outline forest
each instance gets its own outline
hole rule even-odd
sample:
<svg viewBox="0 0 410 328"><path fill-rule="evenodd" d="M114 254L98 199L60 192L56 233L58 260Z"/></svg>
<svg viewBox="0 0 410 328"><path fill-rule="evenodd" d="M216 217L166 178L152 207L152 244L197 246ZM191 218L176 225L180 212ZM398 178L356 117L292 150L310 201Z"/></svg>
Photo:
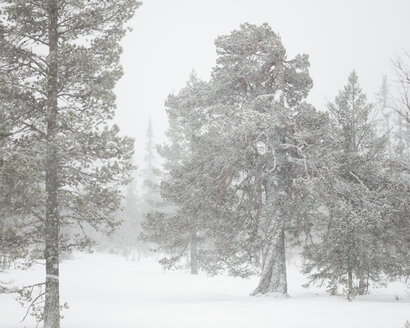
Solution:
<svg viewBox="0 0 410 328"><path fill-rule="evenodd" d="M81 328L80 324L64 322L78 298L65 302L65 292L79 284L86 294L103 293L115 308L130 298L125 280L121 298L116 300L114 285L121 285L123 278L114 276L114 266L136 271L127 281L138 280L165 290L176 283L183 294L192 289L186 302L210 288L223 290L232 283L232 298L241 299L243 311L262 302L275 302L271 309L289 304L289 313L304 305L285 302L300 300L299 292L292 293L292 285L299 285L323 300L334 300L328 314L350 305L365 306L366 315L378 309L371 300L379 291L397 286L386 305L399 326L385 326L383 320L378 327L409 327L410 277L410 53L403 49L390 60L394 76L380 76L379 91L374 95L365 94L361 86L361 77L354 67L344 75L345 81L321 109L307 100L315 82L311 75L309 54L288 55L286 43L270 23L242 23L226 34L221 33L215 40L216 60L209 72L209 79L202 79L193 70L180 90L171 85L164 106L168 122L165 142L157 142L155 125L151 119L146 125L144 161L136 163L133 138L123 135L115 120L117 107L116 86L124 73L121 62L123 37L131 33L130 22L142 3L135 0L6 0L0 2L0 328L40 325L45 328ZM134 322L124 314L113 319L117 327L182 327L195 325L195 317L183 323L149 323L136 316ZM147 288L139 302L145 306L154 299L178 297ZM87 313L86 307L79 320L86 327L107 327ZM219 327L243 327L219 313L212 325ZM21 303L19 316L11 318L3 309L14 308L12 303ZM339 327L369 327L356 314L357 324L345 323ZM86 283L81 273L95 267ZM185 317L175 309L162 315ZM298 327L277 321L268 321L280 327ZM260 309L269 313L269 303L260 303ZM93 286L92 279L101 280L101 285ZM306 327L326 327L309 322ZM296 274L304 283L293 280ZM195 292L202 283L204 291Z"/></svg>

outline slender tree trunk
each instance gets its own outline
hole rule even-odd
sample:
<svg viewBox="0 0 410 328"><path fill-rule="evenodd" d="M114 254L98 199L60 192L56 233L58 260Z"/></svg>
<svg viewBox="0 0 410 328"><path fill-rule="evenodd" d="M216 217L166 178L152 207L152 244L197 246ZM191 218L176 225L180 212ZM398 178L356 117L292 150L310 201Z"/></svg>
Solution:
<svg viewBox="0 0 410 328"><path fill-rule="evenodd" d="M267 214L271 216L272 223L270 229L268 239L267 249L265 256L262 272L258 287L255 290L251 295L268 294L287 295L287 283L285 243L284 219L279 206L278 198L278 190L271 184L266 186Z"/></svg>
<svg viewBox="0 0 410 328"><path fill-rule="evenodd" d="M47 128L47 144L45 165L47 198L46 205L45 238L46 283L45 294L44 323L44 328L60 328L59 278L59 232L58 193L58 160L56 139L57 135L57 118L58 110L57 99L58 87L57 83L58 67L57 62L58 40L57 21L58 23L57 0L49 0L48 19L49 46L48 67Z"/></svg>
<svg viewBox="0 0 410 328"><path fill-rule="evenodd" d="M193 225L191 229L190 242L190 248L191 264L190 262L191 270L191 274L196 275L198 274L198 250L197 237L197 233L195 225Z"/></svg>
<svg viewBox="0 0 410 328"><path fill-rule="evenodd" d="M351 301L353 297L353 277L352 270L349 266L348 268L348 273L347 271L348 279L348 290L347 297L349 301Z"/></svg>

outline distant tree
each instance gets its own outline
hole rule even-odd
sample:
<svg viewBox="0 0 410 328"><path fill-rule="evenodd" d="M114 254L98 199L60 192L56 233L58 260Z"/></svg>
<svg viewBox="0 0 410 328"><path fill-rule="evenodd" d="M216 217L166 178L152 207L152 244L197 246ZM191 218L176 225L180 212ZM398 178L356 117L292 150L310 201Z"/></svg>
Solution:
<svg viewBox="0 0 410 328"><path fill-rule="evenodd" d="M200 224L200 212L206 212L203 202L202 194L198 184L195 180L199 182L201 174L194 157L194 151L203 120L203 114L200 109L202 103L207 102L206 83L199 80L192 74L185 88L176 95L170 95L166 102L167 111L169 119L169 128L167 132L170 142L159 149L159 153L165 160L164 168L165 173L161 183L161 195L168 205L165 209L158 209L157 204L153 203L152 209L147 215L143 225L144 229L143 238L147 241L157 244L160 250L164 251L166 255L160 262L167 268L175 266L186 254L190 254L190 265L192 274L197 274L199 265L198 250ZM146 188L152 192L154 185L151 177L145 184ZM147 160L151 158L149 150ZM154 169L150 169L151 173L155 173Z"/></svg>
<svg viewBox="0 0 410 328"><path fill-rule="evenodd" d="M149 119L146 135L147 139L144 160L141 166L141 170L138 175L127 188L123 209L119 216L122 220L121 226L112 237L119 243L122 250L127 256L133 253L137 252L139 258L142 251L146 251L147 245L141 240L142 224L145 220L145 217L155 212L168 213L168 205L161 196L160 189L161 172L157 163L157 153L154 138L154 133L151 119ZM138 186L137 179L142 182Z"/></svg>
<svg viewBox="0 0 410 328"><path fill-rule="evenodd" d="M390 105L390 86L386 75L383 75L382 82L379 90L376 94L375 105L375 115L377 119L377 125L378 131L380 135L388 135L390 140L393 134L392 131L394 127L395 119L395 113L392 109Z"/></svg>
<svg viewBox="0 0 410 328"><path fill-rule="evenodd" d="M125 189L124 199L122 200L121 209L117 211L115 216L119 219L120 223L118 227L107 239L106 237L101 240L101 247L103 250L109 248L110 252L116 252L120 253L128 259L135 260L138 254L138 260L144 247L139 239L139 235L141 231L140 223L142 219L142 214L140 197L138 190L137 177L133 176L132 180Z"/></svg>
<svg viewBox="0 0 410 328"><path fill-rule="evenodd" d="M159 210L161 206L164 206L164 201L160 194L160 188L161 172L158 166L157 161L157 153L156 146L154 140L154 133L151 118L148 123L147 132L146 134L147 140L145 151L145 155L141 173L139 178L142 180L141 193L141 202L143 216L154 210Z"/></svg>
<svg viewBox="0 0 410 328"><path fill-rule="evenodd" d="M46 275L45 288L37 298L24 294L38 307L45 305L38 318L44 319L44 328L60 328L59 272L59 255L76 247L84 247L90 244L90 238L80 233L86 225L109 232L116 226L113 215L120 203L119 185L127 181L132 151L132 140L118 136L118 128L109 122L114 116L115 100L113 89L122 72L119 62L121 51L119 42L126 32L124 24L129 20L140 3L134 0L107 1L47 0L32 1L8 0L3 2L0 20L0 61L1 65L0 102L7 109L15 145L4 161L1 179L9 181L1 186L9 188L5 194L13 201L8 206L15 216L24 217L24 224L32 233L33 245L44 252ZM79 235L71 234L73 225L79 226Z"/></svg>

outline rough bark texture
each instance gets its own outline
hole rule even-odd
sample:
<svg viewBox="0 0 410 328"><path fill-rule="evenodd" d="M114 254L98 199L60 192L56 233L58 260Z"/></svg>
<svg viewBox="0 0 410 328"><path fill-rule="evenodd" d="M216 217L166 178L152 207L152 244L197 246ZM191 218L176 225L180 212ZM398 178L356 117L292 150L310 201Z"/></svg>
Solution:
<svg viewBox="0 0 410 328"><path fill-rule="evenodd" d="M268 294L287 295L287 285L285 241L284 218L280 208L280 192L276 183L271 183L266 186L267 213L271 218L271 226L269 230L268 242L263 267L262 273L258 287L255 290L251 295Z"/></svg>
<svg viewBox="0 0 410 328"><path fill-rule="evenodd" d="M195 275L198 274L198 251L197 238L197 234L195 226L193 226L191 230L190 242L190 246L191 264L190 262L191 270L191 274Z"/></svg>
<svg viewBox="0 0 410 328"><path fill-rule="evenodd" d="M272 240L268 247L267 253L266 255L262 273L258 287L255 290L251 295L266 294L270 294L287 295L287 284L286 267L285 244L284 232L283 229L278 229L272 237Z"/></svg>
<svg viewBox="0 0 410 328"><path fill-rule="evenodd" d="M60 328L59 282L59 226L58 203L57 195L58 193L58 158L56 142L57 132L57 121L58 109L57 98L58 88L57 81L58 71L57 58L58 44L57 17L58 17L56 0L49 0L49 20L48 24L49 42L48 69L47 120L47 145L45 165L46 177L46 188L47 196L46 209L45 232L46 287L45 291L44 328Z"/></svg>

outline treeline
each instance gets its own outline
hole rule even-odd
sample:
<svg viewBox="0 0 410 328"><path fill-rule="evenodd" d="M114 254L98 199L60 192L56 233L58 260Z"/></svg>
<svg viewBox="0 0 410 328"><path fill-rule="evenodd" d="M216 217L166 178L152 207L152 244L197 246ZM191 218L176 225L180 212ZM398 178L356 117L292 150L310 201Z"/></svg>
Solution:
<svg viewBox="0 0 410 328"><path fill-rule="evenodd" d="M261 280L252 295L273 293L287 295L286 254L289 249L302 249L303 270L311 283L324 283L332 294L343 293L348 299L368 293L370 285L407 277L410 273L410 182L408 97L410 72L401 59L397 63L397 72L401 73L401 96L393 102L385 82L375 105L370 103L360 87L358 77L354 71L350 74L346 85L326 108L319 111L305 101L313 84L309 71L308 55L303 54L289 59L279 36L266 23L260 26L244 24L237 30L216 39L217 60L209 81L201 81L193 73L184 88L166 100L166 108L169 120L168 143L159 148L159 153L165 160L165 174L161 182L161 194L164 200L175 206L172 214L157 210L150 211L143 225L143 239L155 245L167 255L160 261L167 268L175 267L185 255L190 254L192 274L201 269L211 274L223 272L242 277L259 274Z"/></svg>

